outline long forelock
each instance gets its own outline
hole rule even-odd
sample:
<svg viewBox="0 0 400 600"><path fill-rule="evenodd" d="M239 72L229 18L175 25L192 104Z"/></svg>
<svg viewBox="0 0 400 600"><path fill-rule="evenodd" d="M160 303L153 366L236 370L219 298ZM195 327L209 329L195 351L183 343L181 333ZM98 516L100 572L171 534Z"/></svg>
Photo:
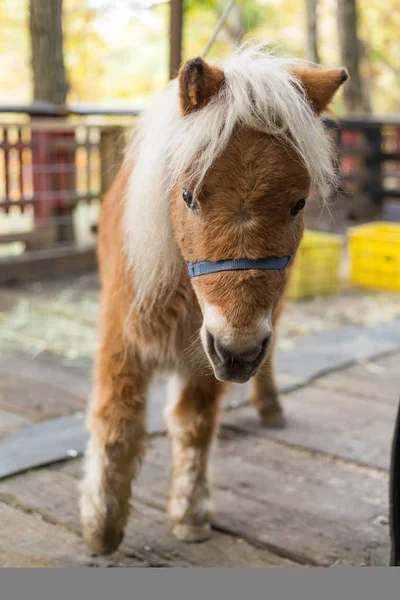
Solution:
<svg viewBox="0 0 400 600"><path fill-rule="evenodd" d="M243 125L276 137L290 147L307 169L311 182L323 199L327 198L335 181L335 172L332 157L332 144L321 120L317 117L308 101L301 82L292 73L299 65L299 60L276 57L266 51L259 45L239 48L224 65L225 80L219 91L205 107L183 117L180 112L177 79L170 83L143 116L127 159L135 164L129 185L125 229L128 261L134 272L137 303L143 304L157 288L171 291L179 278L182 261L173 234L169 211L169 199L171 191L184 173L199 187L209 169L227 146L236 126Z"/></svg>
<svg viewBox="0 0 400 600"><path fill-rule="evenodd" d="M166 149L167 163L166 167L169 186L173 187L182 175L186 172L198 187L209 169L227 145L236 126L245 125L253 129L264 132L281 140L291 147L308 171L312 183L319 191L321 197L326 200L335 181L335 173L332 157L332 144L320 118L316 115L308 100L301 82L292 72L301 65L301 61L273 56L259 45L248 48L244 47L235 52L224 66L225 82L217 95L201 110L178 118Z"/></svg>

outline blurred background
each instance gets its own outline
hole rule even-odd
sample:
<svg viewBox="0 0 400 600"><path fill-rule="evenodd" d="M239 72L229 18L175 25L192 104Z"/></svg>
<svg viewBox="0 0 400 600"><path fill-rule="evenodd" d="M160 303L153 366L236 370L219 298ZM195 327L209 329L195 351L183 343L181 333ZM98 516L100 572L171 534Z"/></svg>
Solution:
<svg viewBox="0 0 400 600"><path fill-rule="evenodd" d="M29 0L4 0L0 3L1 51L0 94L1 104L28 104L34 99L73 104L82 103L129 108L145 106L148 97L162 86L169 76L170 43L169 39L171 10L170 2L159 0L70 0L32 3L39 11L36 27L29 19ZM341 0L237 0L212 49L211 55L218 57L228 54L238 42L250 39L262 40L283 52L334 67L349 60L349 50L352 64L347 65L353 72L354 101L338 102L334 109L340 114L347 112L371 112L381 115L399 111L399 98L396 92L399 84L399 53L398 32L400 25L400 0L362 0L358 2L358 19L354 27L353 18L354 2ZM217 21L228 3L224 1L186 0L177 3L176 11L183 11L182 60L201 54L214 30ZM51 28L54 39L48 44L60 45L57 55L42 55L42 60L54 63L58 72L50 73L39 65L40 49L34 56L36 78L53 79L56 89L39 92L39 82L33 84L31 67L32 49L37 47L33 38L43 37L47 14L49 19L62 18L63 34L63 57L61 50L61 32Z"/></svg>
<svg viewBox="0 0 400 600"><path fill-rule="evenodd" d="M337 149L340 185L324 210L314 192L307 203L305 235L295 260L286 309L280 324L277 348L278 383L289 418L289 429L262 433L247 405L248 389L237 386L226 400L228 411L219 441L222 449L220 504L225 507L214 541L193 550L182 549L164 530L163 502L158 502L163 493L153 487L159 475L144 476L138 496L140 518L123 552L106 564L169 566L218 566L295 564L388 564L387 485L390 445L399 391L400 327L400 0L0 0L0 521L0 566L52 566L88 565L87 553L80 545L75 486L81 467L79 459L63 466L53 464L82 454L86 441L83 415L91 390L91 370L96 351L100 292L96 261L97 224L101 202L122 162L126 140L151 97L175 76L182 61L202 53L209 46L208 58L224 58L242 41L258 39L280 53L304 58L327 67L346 66L351 76L323 120ZM149 434L163 433L164 380L159 380L150 394ZM161 438L154 442L153 468L166 455ZM280 547L277 557L267 553Z"/></svg>

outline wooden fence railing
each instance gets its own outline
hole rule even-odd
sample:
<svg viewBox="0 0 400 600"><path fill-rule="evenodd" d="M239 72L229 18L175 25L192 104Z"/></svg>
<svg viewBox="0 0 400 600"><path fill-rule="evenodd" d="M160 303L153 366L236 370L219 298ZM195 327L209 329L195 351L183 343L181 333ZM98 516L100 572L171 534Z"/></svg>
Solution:
<svg viewBox="0 0 400 600"><path fill-rule="evenodd" d="M337 142L339 146L341 171L344 190L348 198L348 215L366 219L381 214L383 205L387 200L400 200L400 115L392 115L391 117L351 118L343 118L339 125Z"/></svg>
<svg viewBox="0 0 400 600"><path fill-rule="evenodd" d="M139 111L104 111L84 109L67 110L46 105L36 105L29 107L14 107L13 121L9 115L0 120L0 268L4 270L4 256L8 256L12 268L16 268L18 257L9 255L25 253L24 260L32 259L35 251L46 249L51 253L67 246L70 254L73 246L86 241L93 246L96 237L91 234L96 225L100 198L110 185L121 163L127 132ZM341 171L346 201L347 219L366 218L380 210L385 199L400 199L400 115L389 118L344 119L337 125L327 119L326 124L332 128L339 148ZM112 115L120 124L104 124L105 115ZM0 107L0 113L10 111L11 107ZM98 124L99 115L103 122Z"/></svg>
<svg viewBox="0 0 400 600"><path fill-rule="evenodd" d="M70 123L57 120L37 120L25 124L15 123L0 123L0 243L22 240L30 248L57 242L75 242L73 215L79 205L91 203L98 200L108 187L121 163L125 141L126 128L121 126L93 125L85 123ZM18 219L18 214L26 217Z"/></svg>

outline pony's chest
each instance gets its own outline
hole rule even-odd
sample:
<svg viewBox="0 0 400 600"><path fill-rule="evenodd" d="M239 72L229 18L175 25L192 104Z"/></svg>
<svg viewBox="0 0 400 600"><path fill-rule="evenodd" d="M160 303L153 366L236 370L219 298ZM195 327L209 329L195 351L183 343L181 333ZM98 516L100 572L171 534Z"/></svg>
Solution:
<svg viewBox="0 0 400 600"><path fill-rule="evenodd" d="M176 366L178 362L182 360L187 352L190 345L194 345L199 337L198 335L201 322L201 316L195 311L182 311L168 310L167 306L162 310L154 311L154 313L141 320L139 318L137 330L140 353L144 361L150 366L158 370L173 370Z"/></svg>

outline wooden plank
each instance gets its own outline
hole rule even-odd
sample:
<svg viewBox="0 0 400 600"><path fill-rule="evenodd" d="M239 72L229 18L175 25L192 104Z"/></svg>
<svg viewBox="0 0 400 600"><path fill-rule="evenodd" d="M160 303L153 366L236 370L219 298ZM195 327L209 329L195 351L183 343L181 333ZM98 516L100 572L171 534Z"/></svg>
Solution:
<svg viewBox="0 0 400 600"><path fill-rule="evenodd" d="M56 243L56 228L53 226L44 226L30 231L14 232L5 234L5 233L0 234L0 244L11 243L16 241L20 241L26 244L28 249L36 248ZM12 204L21 205L19 201Z"/></svg>
<svg viewBox="0 0 400 600"><path fill-rule="evenodd" d="M279 377L286 374L290 376L289 382L296 382L304 384L316 378L338 369L351 366L358 362L375 359L390 352L398 352L400 348L400 319L393 319L392 321L371 326L362 326L348 325L327 331L322 331L317 334L299 337L292 352L277 352L278 380L279 384Z"/></svg>
<svg viewBox="0 0 400 600"><path fill-rule="evenodd" d="M0 123L0 127L15 127L37 131L54 131L58 132L69 131L74 131L79 127L86 126L84 122L76 123L66 120L61 120L59 117L51 119L48 115L53 116L58 113L59 108L52 105L43 107L35 105L26 106L22 105L0 106L0 113L10 113L14 114L25 113L35 115L34 119L27 122L9 121ZM129 109L108 107L100 108L96 106L89 107L85 106L79 106L71 107L66 111L61 112L60 116L66 116L69 114L86 116L99 115L135 117L140 115L142 111L138 109ZM111 127L110 124L95 124L96 129L107 129ZM135 120L136 119L126 119L127 127L136 121ZM46 115L46 119L41 119L39 115Z"/></svg>
<svg viewBox="0 0 400 600"><path fill-rule="evenodd" d="M335 461L284 447L269 440L238 436L233 432L229 432L228 439L220 439L212 464L212 474L215 487L214 496L217 510L215 520L216 527L275 549L294 559L326 565L332 564L339 560L341 564L371 564L381 561L382 554L387 558L389 551L389 543L387 525L388 505L387 495L388 478L387 474ZM166 471L162 466L168 453L167 441L159 439L147 456L153 468ZM142 498L155 499L162 480L159 476L136 487L136 494Z"/></svg>
<svg viewBox="0 0 400 600"><path fill-rule="evenodd" d="M55 277L75 273L79 271L88 271L96 269L97 265L96 253L94 246L89 245L81 247L77 246L65 248L54 248L27 252L19 256L4 258L0 258L0 284L6 284L18 281L36 280L48 277Z"/></svg>
<svg viewBox="0 0 400 600"><path fill-rule="evenodd" d="M391 407L398 402L400 394L400 354L396 353L373 362L357 365L348 369L330 374L316 381L315 386L344 393L350 392L352 396L356 395L379 404L383 403L387 404Z"/></svg>
<svg viewBox="0 0 400 600"><path fill-rule="evenodd" d="M114 556L120 565L132 557L142 560L153 566L184 566L223 567L246 566L258 567L277 566L298 566L294 562L276 555L263 548L255 548L250 544L241 539L234 539L229 535L218 533L209 541L202 544L187 545L176 541L173 537L164 511L136 500L134 510L128 526L125 539L120 550ZM0 496L29 511L34 511L46 519L59 523L71 531L80 533L80 525L77 504L77 481L63 470L41 469L4 481L0 483ZM73 461L75 475L80 469L80 461Z"/></svg>
<svg viewBox="0 0 400 600"><path fill-rule="evenodd" d="M72 567L76 566L76 564L47 557L35 556L23 550L16 550L7 546L7 547L0 543L0 566L3 568L49 568Z"/></svg>
<svg viewBox="0 0 400 600"><path fill-rule="evenodd" d="M78 398L71 394L66 390L61 390L47 381L39 382L20 375L16 380L14 376L2 373L0 381L0 406L7 411L13 412L25 417L31 421L44 421L53 418L66 416L83 409L86 401L82 398Z"/></svg>
<svg viewBox="0 0 400 600"><path fill-rule="evenodd" d="M225 424L248 433L255 433L284 443L291 446L299 446L359 463L383 469L389 468L391 442L398 400L394 397L392 402L373 403L362 398L345 393L340 393L315 387L307 387L291 393L284 398L283 402L288 420L288 428L281 430L267 430L262 428L252 407L244 407L227 414L224 420Z"/></svg>
<svg viewBox="0 0 400 600"><path fill-rule="evenodd" d="M36 514L28 514L0 501L1 540L0 545L0 567L49 567L108 566L110 561L99 558L89 558L84 549L82 541L73 533L61 527L46 522ZM132 566L144 566L142 562L131 559Z"/></svg>
<svg viewBox="0 0 400 600"><path fill-rule="evenodd" d="M2 410L0 407L0 438L18 429L31 423L31 421L21 416L8 411ZM0 397L0 405L1 403L1 395Z"/></svg>
<svg viewBox="0 0 400 600"><path fill-rule="evenodd" d="M225 439L220 439L212 462L213 496L216 508L213 528L244 538L251 544L260 546L296 562L321 565L342 564L380 564L388 560L389 546L387 523L387 495L388 474L320 457L316 457L307 452L287 448L269 440L247 436L242 438L231 431L222 429ZM169 467L168 442L164 437L152 441L141 475L134 485L134 497L142 502L163 507L165 502ZM74 461L62 466L62 470L79 476L79 461Z"/></svg>
<svg viewBox="0 0 400 600"><path fill-rule="evenodd" d="M7 373L16 376L21 374L35 382L40 382L44 380L50 381L52 385L61 391L68 390L71 395L81 400L85 400L91 390L91 377L92 361L87 359L80 359L72 361L63 357L50 352L43 352L37 356L31 356L27 354L14 352L16 353L0 356L0 375Z"/></svg>
<svg viewBox="0 0 400 600"><path fill-rule="evenodd" d="M37 357L33 357L20 353L14 353L0 357L0 405L9 410L26 416L32 420L37 421L69 415L77 411L84 409L91 389L90 376L90 368L86 361L82 366L71 365L60 357L43 353Z"/></svg>

